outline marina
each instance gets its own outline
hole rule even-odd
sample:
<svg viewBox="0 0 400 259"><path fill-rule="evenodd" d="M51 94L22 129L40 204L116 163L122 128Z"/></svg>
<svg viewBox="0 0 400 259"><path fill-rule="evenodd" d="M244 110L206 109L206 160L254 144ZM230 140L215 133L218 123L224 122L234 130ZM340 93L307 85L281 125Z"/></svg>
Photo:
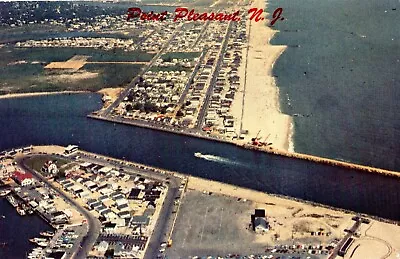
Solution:
<svg viewBox="0 0 400 259"><path fill-rule="evenodd" d="M161 4L133 7L129 3L87 2L13 2L1 4L5 12L1 18L0 56L4 57L0 65L0 135L5 137L0 142L0 258L141 258L308 258L390 258L400 256L400 131L398 74L400 59L387 53L398 53L399 31L394 29L398 18L397 3L380 3L376 0L328 1L315 6L312 2L248 0L232 2L219 0L213 2L195 1L186 7ZM372 10L384 15L386 19L368 19Z"/></svg>
<svg viewBox="0 0 400 259"><path fill-rule="evenodd" d="M32 249L36 249L37 245L28 240L36 236L39 237L39 232L46 231L51 229L47 223L42 220L39 216L35 214L28 216L21 217L16 211L16 209L8 202L6 198L0 198L0 205L2 216L0 219L0 227L2 230L2 235L0 235L0 258L10 258L9 256L12 251L13 258L27 258L29 253ZM36 258L35 256L30 258Z"/></svg>

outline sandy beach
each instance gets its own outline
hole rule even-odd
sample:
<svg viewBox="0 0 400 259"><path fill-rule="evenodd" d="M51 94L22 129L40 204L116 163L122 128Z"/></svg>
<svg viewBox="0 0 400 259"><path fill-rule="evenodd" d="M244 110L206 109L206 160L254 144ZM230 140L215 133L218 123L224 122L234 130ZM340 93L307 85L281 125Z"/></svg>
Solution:
<svg viewBox="0 0 400 259"><path fill-rule="evenodd" d="M248 54L246 52L247 60L246 69L241 69L241 77L246 78L244 89L239 89L239 92L243 92L243 99L244 106L234 104L232 112L238 124L242 124L242 130L249 130L245 140L247 143L259 133L258 137L261 141L272 142L272 146L276 149L290 151L289 148L291 140L291 128L292 118L280 112L279 92L272 74L272 69L274 64L277 59L286 48L286 46L272 46L269 43L276 31L265 25L270 21L264 22L248 21L250 29ZM255 0L251 7L264 8L264 0Z"/></svg>
<svg viewBox="0 0 400 259"><path fill-rule="evenodd" d="M103 95L102 99L104 103L103 107L101 108L103 109L107 108L110 105L118 98L120 94L124 89L125 88L104 88L100 90L97 92Z"/></svg>
<svg viewBox="0 0 400 259"><path fill-rule="evenodd" d="M106 96L112 100L110 101L114 101L119 97L120 93L125 89L123 88L104 88L100 90L99 89L98 93L103 94L105 96Z"/></svg>

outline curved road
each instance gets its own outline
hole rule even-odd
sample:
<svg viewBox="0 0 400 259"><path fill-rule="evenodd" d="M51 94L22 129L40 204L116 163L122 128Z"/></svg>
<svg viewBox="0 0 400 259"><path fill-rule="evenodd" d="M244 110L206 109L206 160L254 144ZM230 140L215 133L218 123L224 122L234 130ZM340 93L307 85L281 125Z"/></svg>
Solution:
<svg viewBox="0 0 400 259"><path fill-rule="evenodd" d="M166 242L171 228L172 228L171 223L176 215L172 213L174 206L175 197L178 196L181 179L175 176L169 175L168 174L164 175L158 173L150 167L143 165L143 169L133 164L126 165L127 161L122 163L116 159L105 157L99 154L95 155L87 152L79 151L78 155L86 161L99 164L104 164L106 163L122 169L128 174L135 175L139 174L151 179L165 182L168 187L168 190L152 234L149 239L147 248L145 252L144 259L153 259L158 257L161 242Z"/></svg>
<svg viewBox="0 0 400 259"><path fill-rule="evenodd" d="M55 191L65 200L70 204L76 208L78 212L82 214L86 218L88 225L88 231L86 236L84 236L78 249L71 257L82 258L86 258L87 255L91 250L97 239L100 233L101 226L99 221L84 208L80 205L73 199L68 196L57 188L47 179L40 174L30 168L25 164L25 160L28 158L42 156L40 155L33 155L29 156L26 156L22 158L16 159L19 166L24 170L31 173L42 182L46 183L50 187Z"/></svg>

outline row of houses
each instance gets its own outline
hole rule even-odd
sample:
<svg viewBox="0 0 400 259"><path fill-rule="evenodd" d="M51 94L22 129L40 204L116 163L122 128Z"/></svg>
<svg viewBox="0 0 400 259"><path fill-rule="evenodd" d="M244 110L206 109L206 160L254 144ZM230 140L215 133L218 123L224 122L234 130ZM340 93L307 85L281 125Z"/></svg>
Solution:
<svg viewBox="0 0 400 259"><path fill-rule="evenodd" d="M121 104L118 109L127 117L132 116L132 111L139 111L147 113L145 117L146 120L151 120L159 114L173 113L189 78L186 71L157 71L159 72L148 71L143 76L143 80L139 82L131 89L129 94Z"/></svg>
<svg viewBox="0 0 400 259"><path fill-rule="evenodd" d="M228 42L227 49L223 56L222 66L218 73L213 89L206 115L204 125L206 129L215 129L220 133L232 136L236 135L235 130L235 120L230 111L231 106L234 100L236 92L237 92L240 86L240 78L238 70L241 64L242 58L243 47L247 40L246 35L246 26L245 21L232 24L231 33Z"/></svg>
<svg viewBox="0 0 400 259"><path fill-rule="evenodd" d="M156 209L158 200L161 196L165 188L160 182L156 182L139 176L132 176L114 168L93 163L88 162L80 163L80 169L82 173L76 174L72 177L59 180L60 185L78 199L81 199L89 210L104 223L103 230L109 233L113 233L121 228L131 228L131 231L135 231L139 227L141 228L147 226Z"/></svg>
<svg viewBox="0 0 400 259"><path fill-rule="evenodd" d="M176 36L172 40L169 45L167 51L172 52L177 52L175 51L184 52L189 52L198 51L202 49L202 43L198 44L198 39L201 35L202 29L207 24L203 22L193 22L189 24L185 24L186 27L190 26L193 28L183 29L176 33Z"/></svg>
<svg viewBox="0 0 400 259"><path fill-rule="evenodd" d="M30 40L23 42L17 42L14 47L20 47L24 48L29 47L40 47L38 48L56 47L60 48L62 47L85 48L92 48L109 50L112 49L121 49L129 51L135 50L135 42L131 39L106 38L104 37L99 38L81 37L74 37L70 38L66 37L64 38L60 38L37 40Z"/></svg>
<svg viewBox="0 0 400 259"><path fill-rule="evenodd" d="M185 100L185 105L180 109L183 115L180 121L180 126L190 127L196 123L199 113L206 97L207 91L210 85L221 51L222 45L224 38L223 32L225 32L227 27L227 23L212 23L206 31L203 38L208 50L206 52L192 83L189 88L189 91Z"/></svg>
<svg viewBox="0 0 400 259"><path fill-rule="evenodd" d="M170 37L174 32L178 25L178 23L175 23L170 20L167 20L160 23L154 23L159 27L150 34L148 34L146 39L139 45L139 49L143 51L150 52L157 52L161 50L164 44L168 41Z"/></svg>

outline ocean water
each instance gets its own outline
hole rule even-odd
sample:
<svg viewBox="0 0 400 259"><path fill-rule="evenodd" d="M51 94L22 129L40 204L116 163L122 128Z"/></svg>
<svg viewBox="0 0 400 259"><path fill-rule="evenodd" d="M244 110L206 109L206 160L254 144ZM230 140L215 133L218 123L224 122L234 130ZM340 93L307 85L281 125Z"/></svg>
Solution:
<svg viewBox="0 0 400 259"><path fill-rule="evenodd" d="M21 146L51 144L63 145L76 144L85 150L197 176L266 192L288 196L391 219L400 220L400 183L399 179L373 174L369 174L305 161L270 155L265 153L248 150L232 145L163 132L95 120L87 118L87 114L101 107L101 99L99 94L76 94L74 95L59 95L0 100L0 136L7 136L0 139L0 150ZM194 156L198 152L204 155L199 158Z"/></svg>
<svg viewBox="0 0 400 259"><path fill-rule="evenodd" d="M400 170L400 25L400 0L331 0L327 1L307 0L298 1L286 0L271 1L267 9L270 13L278 7L282 7L285 20L276 22L275 27L279 31L271 42L277 45L281 44L289 46L275 64L273 73L277 78L277 83L280 89L282 110L288 114L299 114L295 119L295 151L370 165L393 170Z"/></svg>

